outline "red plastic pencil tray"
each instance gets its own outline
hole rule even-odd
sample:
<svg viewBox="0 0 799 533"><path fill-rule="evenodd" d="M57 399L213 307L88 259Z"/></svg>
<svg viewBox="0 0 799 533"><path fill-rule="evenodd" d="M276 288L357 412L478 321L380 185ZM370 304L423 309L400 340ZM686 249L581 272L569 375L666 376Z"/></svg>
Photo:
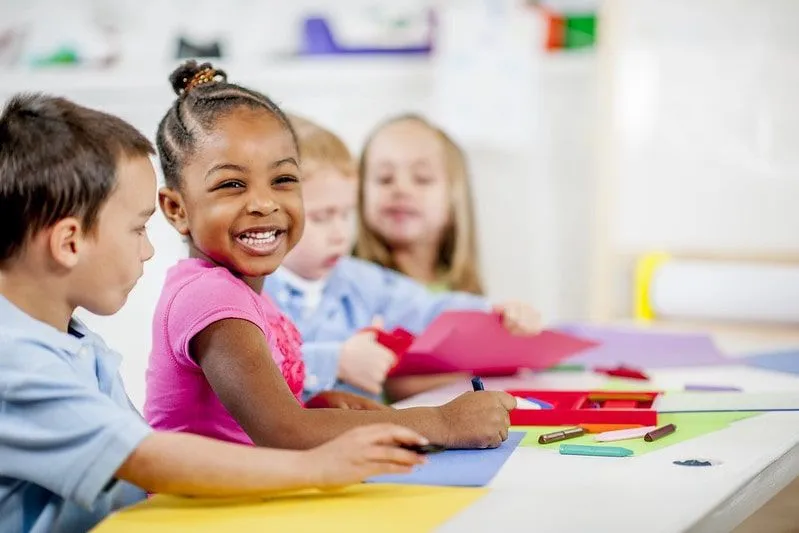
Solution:
<svg viewBox="0 0 799 533"><path fill-rule="evenodd" d="M639 424L644 426L657 425L657 412L652 408L654 400L662 393L650 391L567 391L545 390L507 390L509 394L517 397L534 399L551 405L552 409L515 409L510 412L511 425L553 426L586 424Z"/></svg>

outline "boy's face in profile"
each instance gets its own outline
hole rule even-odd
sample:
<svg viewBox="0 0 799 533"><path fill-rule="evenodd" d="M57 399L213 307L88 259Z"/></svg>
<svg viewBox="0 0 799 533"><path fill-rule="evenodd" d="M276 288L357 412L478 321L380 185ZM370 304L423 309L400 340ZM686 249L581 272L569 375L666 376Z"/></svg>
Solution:
<svg viewBox="0 0 799 533"><path fill-rule="evenodd" d="M355 221L357 198L357 177L343 174L331 166L322 166L305 173L305 181L302 187L303 200L305 207L305 227L303 235L296 247L287 256L283 264L290 270L305 279L316 280L323 278L333 269L340 258L349 255L354 242L356 228Z"/></svg>
<svg viewBox="0 0 799 533"><path fill-rule="evenodd" d="M78 261L71 273L70 288L72 304L99 315L110 315L119 310L127 300L127 296L143 273L143 263L153 256L154 250L147 235L145 225L155 210L156 180L154 169L148 157L122 158L117 165L117 182L114 190L100 210L96 224L91 232L82 236Z"/></svg>

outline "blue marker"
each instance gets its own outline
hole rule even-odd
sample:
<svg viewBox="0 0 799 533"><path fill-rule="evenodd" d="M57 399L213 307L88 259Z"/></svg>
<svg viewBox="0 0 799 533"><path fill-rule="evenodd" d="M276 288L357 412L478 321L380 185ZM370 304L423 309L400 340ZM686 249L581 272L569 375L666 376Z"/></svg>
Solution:
<svg viewBox="0 0 799 533"><path fill-rule="evenodd" d="M484 391L485 389L480 377L473 377L471 380L472 385L474 391Z"/></svg>

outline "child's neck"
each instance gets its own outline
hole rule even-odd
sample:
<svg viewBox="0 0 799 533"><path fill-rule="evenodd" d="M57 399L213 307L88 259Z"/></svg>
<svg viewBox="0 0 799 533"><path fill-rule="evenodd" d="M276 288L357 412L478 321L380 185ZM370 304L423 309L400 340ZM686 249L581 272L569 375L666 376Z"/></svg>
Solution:
<svg viewBox="0 0 799 533"><path fill-rule="evenodd" d="M431 243L422 243L394 250L392 250L392 257L399 271L416 280L426 284L432 283L438 280L438 245Z"/></svg>
<svg viewBox="0 0 799 533"><path fill-rule="evenodd" d="M252 290L258 294L262 293L265 276L244 276L237 272L230 271L233 275L246 283ZM194 258L201 259L212 264L214 264L224 268L228 268L215 261L199 250L192 244L190 247L189 257Z"/></svg>
<svg viewBox="0 0 799 533"><path fill-rule="evenodd" d="M51 283L47 283L44 276L35 276L20 265L16 268L0 271L0 294L26 314L63 332L67 332L70 320L74 311L75 307L65 300L58 297L63 292Z"/></svg>

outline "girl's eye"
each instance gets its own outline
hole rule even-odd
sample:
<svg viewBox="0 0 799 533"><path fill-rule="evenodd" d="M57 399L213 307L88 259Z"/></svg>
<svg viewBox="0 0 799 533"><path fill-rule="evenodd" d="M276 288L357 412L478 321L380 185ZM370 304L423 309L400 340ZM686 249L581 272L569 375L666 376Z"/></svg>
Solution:
<svg viewBox="0 0 799 533"><path fill-rule="evenodd" d="M389 184L392 180L393 177L390 175L384 175L382 176L378 176L376 181L380 184L384 185Z"/></svg>
<svg viewBox="0 0 799 533"><path fill-rule="evenodd" d="M242 188L244 187L243 183L237 180L229 180L231 181L226 181L222 183L217 187L218 189L229 188Z"/></svg>
<svg viewBox="0 0 799 533"><path fill-rule="evenodd" d="M279 176L275 181L276 184L284 184L295 183L299 181L297 177L289 175L282 175L284 176Z"/></svg>
<svg viewBox="0 0 799 533"><path fill-rule="evenodd" d="M308 219L315 223L320 224L327 222L331 217L326 213L312 213L308 215Z"/></svg>
<svg viewBox="0 0 799 533"><path fill-rule="evenodd" d="M414 178L417 183L425 185L430 183L433 181L432 177L428 176L418 175Z"/></svg>

